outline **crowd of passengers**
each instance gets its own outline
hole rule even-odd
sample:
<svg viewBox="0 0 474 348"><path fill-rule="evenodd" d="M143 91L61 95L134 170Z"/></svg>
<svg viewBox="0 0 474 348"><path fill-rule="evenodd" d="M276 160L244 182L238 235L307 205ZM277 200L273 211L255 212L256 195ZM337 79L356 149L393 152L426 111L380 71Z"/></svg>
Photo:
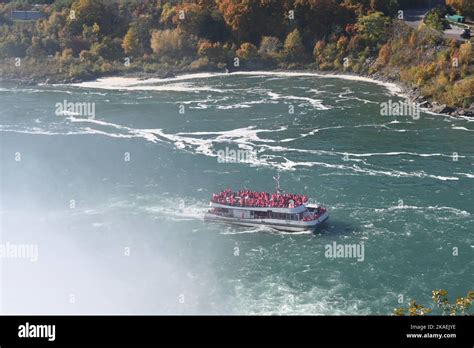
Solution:
<svg viewBox="0 0 474 348"><path fill-rule="evenodd" d="M278 193L270 194L267 192L262 192L246 190L239 190L238 192L234 192L229 188L217 194L213 194L212 198L212 202L217 203L234 206L249 207L262 207L285 208L291 208L300 206L308 201L308 197L304 195L285 193L284 194Z"/></svg>

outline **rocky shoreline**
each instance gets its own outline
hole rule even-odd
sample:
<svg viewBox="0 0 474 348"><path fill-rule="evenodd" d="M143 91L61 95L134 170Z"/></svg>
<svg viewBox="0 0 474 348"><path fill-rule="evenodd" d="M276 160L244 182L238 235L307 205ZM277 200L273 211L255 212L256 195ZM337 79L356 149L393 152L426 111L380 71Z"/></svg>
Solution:
<svg viewBox="0 0 474 348"><path fill-rule="evenodd" d="M446 104L440 104L430 98L426 98L425 96L421 95L418 89L405 88L405 93L408 97L411 102L420 105L420 107L428 110L434 113L441 114L445 114L453 116L466 116L470 117L474 116L474 107L466 108L460 108L447 106Z"/></svg>
<svg viewBox="0 0 474 348"><path fill-rule="evenodd" d="M441 104L432 99L422 95L418 88L411 87L405 84L395 77L377 73L375 74L368 74L363 76L379 81L387 83L393 83L399 86L402 90L402 94L405 95L410 102L418 105L422 108L436 114L444 114L452 116L461 116L474 117L474 105L472 105L468 108L452 107L445 104Z"/></svg>
<svg viewBox="0 0 474 348"><path fill-rule="evenodd" d="M424 97L418 89L406 85L394 76L378 73L373 74L344 74L367 78L385 83L393 83L400 87L403 95L412 103L417 104L422 108L436 114L443 114L453 116L461 116L474 117L474 104L467 108L451 107L444 104L440 104L431 98ZM182 69L174 71L173 70L163 71L159 71L151 73L145 72L133 72L119 73L111 75L105 74L89 79L68 78L60 77L53 77L39 80L37 79L0 78L0 82L11 82L23 86L62 84L78 83L87 81L91 81L99 78L115 76L137 78L141 80L146 80L152 78L169 78L177 76L181 74L209 72L225 72L217 69L203 70L192 70ZM285 72L306 72L315 73L323 75L330 74L335 75L342 74L341 71L322 71L306 69L296 70L285 70L277 69L268 71Z"/></svg>

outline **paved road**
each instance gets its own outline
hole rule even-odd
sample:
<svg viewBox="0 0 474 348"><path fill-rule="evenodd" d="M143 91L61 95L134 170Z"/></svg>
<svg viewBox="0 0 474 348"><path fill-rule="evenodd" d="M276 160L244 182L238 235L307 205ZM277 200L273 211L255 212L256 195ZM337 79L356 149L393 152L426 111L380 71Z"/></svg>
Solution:
<svg viewBox="0 0 474 348"><path fill-rule="evenodd" d="M422 22L424 15L428 12L429 8L425 8L421 9L405 10L404 13L404 20L406 24L415 29L419 27ZM464 28L453 24L451 24L451 28L444 31L443 34L444 37L449 39L464 40L460 36Z"/></svg>
<svg viewBox="0 0 474 348"><path fill-rule="evenodd" d="M459 40L464 40L460 35L465 27L462 27L451 24L451 29L448 29L444 31L444 36L448 38L453 38Z"/></svg>
<svg viewBox="0 0 474 348"><path fill-rule="evenodd" d="M405 10L404 13L404 20L406 24L415 29L420 25L422 21L424 16L428 11L429 9L425 8L423 9L419 9Z"/></svg>

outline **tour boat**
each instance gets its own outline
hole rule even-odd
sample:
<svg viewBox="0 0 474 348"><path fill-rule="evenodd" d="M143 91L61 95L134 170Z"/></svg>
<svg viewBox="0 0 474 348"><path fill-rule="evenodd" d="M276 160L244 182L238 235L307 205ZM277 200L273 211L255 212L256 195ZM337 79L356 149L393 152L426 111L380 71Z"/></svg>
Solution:
<svg viewBox="0 0 474 348"><path fill-rule="evenodd" d="M214 195L211 199L209 211L205 215L205 220L218 221L245 226L267 226L282 231L294 232L312 230L328 219L329 215L327 211L324 207L307 205L308 200L307 196L287 193L281 193L278 186L276 193L272 194L265 192L242 190L234 192L230 189L226 189Z"/></svg>

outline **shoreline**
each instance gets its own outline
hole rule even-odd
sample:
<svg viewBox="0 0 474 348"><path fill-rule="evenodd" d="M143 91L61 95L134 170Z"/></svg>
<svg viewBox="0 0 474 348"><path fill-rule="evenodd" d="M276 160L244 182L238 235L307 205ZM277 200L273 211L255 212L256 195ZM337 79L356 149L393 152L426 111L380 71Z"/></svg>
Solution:
<svg viewBox="0 0 474 348"><path fill-rule="evenodd" d="M242 70L229 72L218 70L203 70L189 71L185 70L177 71L159 71L151 73L139 72L126 72L100 76L85 80L72 78L60 80L53 80L48 78L42 82L35 79L0 78L0 82L15 83L19 86L31 86L68 85L77 86L80 84L96 83L104 79L135 79L139 81L138 85L148 81L149 83L171 81L178 81L196 78L203 78L215 76L222 76L227 74L238 75L242 75L295 76L312 76L322 78L335 78L372 83L380 85L384 87L392 94L406 99L411 103L417 103L423 111L439 115L444 115L456 117L474 117L474 110L469 108L453 107L438 103L431 98L426 97L421 94L418 89L408 86L404 83L394 78L381 73L369 74L361 74L347 73L339 71L325 71L306 69L290 70L276 69L274 70ZM87 86L91 88L118 89L126 86L117 86L116 88L92 86Z"/></svg>

